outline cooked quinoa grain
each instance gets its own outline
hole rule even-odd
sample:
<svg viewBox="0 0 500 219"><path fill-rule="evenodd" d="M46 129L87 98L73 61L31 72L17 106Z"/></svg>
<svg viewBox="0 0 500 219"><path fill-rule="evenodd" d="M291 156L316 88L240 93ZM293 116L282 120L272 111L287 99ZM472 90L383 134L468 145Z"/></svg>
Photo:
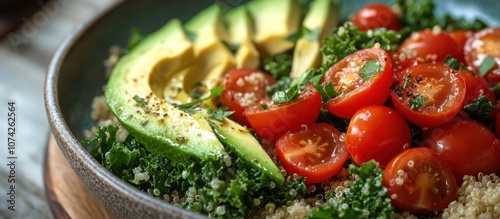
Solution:
<svg viewBox="0 0 500 219"><path fill-rule="evenodd" d="M465 218L493 219L500 218L500 178L495 174L487 175L479 174L477 178L472 176L465 176L463 183L458 192L458 198L449 205L447 209L445 209L442 215L442 218L448 218L452 219Z"/></svg>

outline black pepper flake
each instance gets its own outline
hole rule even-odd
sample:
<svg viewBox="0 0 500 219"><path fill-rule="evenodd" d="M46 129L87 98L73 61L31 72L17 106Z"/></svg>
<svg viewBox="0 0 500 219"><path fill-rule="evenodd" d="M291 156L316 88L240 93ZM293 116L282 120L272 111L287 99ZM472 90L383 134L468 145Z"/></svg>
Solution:
<svg viewBox="0 0 500 219"><path fill-rule="evenodd" d="M185 142L187 140L186 137L180 136L181 137L177 137L176 140L179 142Z"/></svg>

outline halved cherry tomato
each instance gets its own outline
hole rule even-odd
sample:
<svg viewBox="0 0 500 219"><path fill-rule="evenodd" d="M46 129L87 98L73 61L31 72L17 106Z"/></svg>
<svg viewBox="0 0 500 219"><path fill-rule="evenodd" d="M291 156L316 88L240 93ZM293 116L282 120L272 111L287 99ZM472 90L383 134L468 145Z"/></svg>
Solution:
<svg viewBox="0 0 500 219"><path fill-rule="evenodd" d="M332 82L333 88L341 94L327 102L325 106L332 114L349 120L356 111L363 107L371 105L382 105L388 98L393 80L393 76L391 62L387 54L383 49L377 48L371 48L358 51L346 57L329 68L322 79L321 85L326 86ZM363 77L359 74L368 62L380 66L380 68L371 71L372 75L368 77Z"/></svg>
<svg viewBox="0 0 500 219"><path fill-rule="evenodd" d="M406 68L401 74L401 79L391 94L391 98L395 108L406 119L416 125L422 127L433 127L441 125L449 121L461 110L465 96L465 83L463 79L457 75L456 71L443 64L420 64L422 65L413 66Z"/></svg>
<svg viewBox="0 0 500 219"><path fill-rule="evenodd" d="M418 214L423 213L432 213L446 208L450 202L454 200L457 194L457 185L453 173L446 163L429 148L421 147L408 149L404 151L391 160L384 170L383 179L383 184L388 190L388 194L392 203L396 208Z"/></svg>
<svg viewBox="0 0 500 219"><path fill-rule="evenodd" d="M448 33L450 37L454 40L457 45L459 50L462 55L464 55L464 50L465 44L468 38L472 36L474 33L473 31L467 30L456 30ZM463 60L465 60L464 58Z"/></svg>
<svg viewBox="0 0 500 219"><path fill-rule="evenodd" d="M381 28L385 28L391 30L400 30L401 28L397 14L387 5L379 3L373 3L365 6L358 11L354 15L351 20L355 25L360 27L360 30L365 31L371 29Z"/></svg>
<svg viewBox="0 0 500 219"><path fill-rule="evenodd" d="M458 183L461 184L464 175L469 175L476 176L480 173L487 174L496 173L500 173L500 142L492 131L482 124L476 121L457 117L453 120L441 126L431 129L424 133L423 145L430 148L447 163L453 172Z"/></svg>
<svg viewBox="0 0 500 219"><path fill-rule="evenodd" d="M470 104L473 101L477 99L482 96L486 96L491 102L494 106L495 104L495 96L494 94L489 88L488 82L476 72L467 70L461 70L458 72L459 76L463 78L465 82L466 86L466 92L464 101L464 105Z"/></svg>
<svg viewBox="0 0 500 219"><path fill-rule="evenodd" d="M373 159L378 162L380 166L385 167L390 160L398 154L411 146L411 134L408 125L398 112L388 107L380 105L372 105L361 109L356 112L350 122L346 134L345 142L347 149L351 155L353 161L358 164L366 162Z"/></svg>
<svg viewBox="0 0 500 219"><path fill-rule="evenodd" d="M495 60L495 65L486 73L485 77L490 85L494 85L500 82L500 28L489 28L480 31L476 33L471 37L467 40L464 48L465 58L468 65L478 70L486 57L490 56Z"/></svg>
<svg viewBox="0 0 500 219"><path fill-rule="evenodd" d="M399 48L399 52L403 52L409 54L413 53L418 57L422 57L428 62L442 62L445 57L449 55L461 62L464 63L464 55L460 51L457 45L453 39L445 32L438 29L430 30L431 29L426 29L421 31L413 33L412 36L408 37Z"/></svg>
<svg viewBox="0 0 500 219"><path fill-rule="evenodd" d="M322 107L321 96L317 90L311 85L309 85L304 89L299 97L288 103L282 103L277 105L273 104L270 104L267 109L263 109L259 104L248 108L244 113L250 125L255 131L257 133L264 138L271 141L275 141L284 134L289 131L299 130L302 125L309 125L314 124L318 117Z"/></svg>
<svg viewBox="0 0 500 219"><path fill-rule="evenodd" d="M423 58L414 56L415 55L398 52L388 51L389 57L390 57L394 75L396 80L398 80L398 76L401 71L408 67L417 65L425 63L425 61Z"/></svg>
<svg viewBox="0 0 500 219"><path fill-rule="evenodd" d="M246 68L234 69L225 74L222 80L222 85L224 85L224 89L220 97L220 102L231 110L235 111L233 115L242 125L249 125L249 124L246 118L243 114L246 108L256 105L267 104L272 100L266 95L266 87L267 87L276 83L275 79L268 74L256 69Z"/></svg>
<svg viewBox="0 0 500 219"><path fill-rule="evenodd" d="M306 177L305 183L310 184L318 183L326 180L337 174L349 156L343 140L341 140L341 133L331 125L324 123L319 123L309 126L305 126L300 130L293 132L288 132L276 141L276 151L280 162L288 173Z"/></svg>

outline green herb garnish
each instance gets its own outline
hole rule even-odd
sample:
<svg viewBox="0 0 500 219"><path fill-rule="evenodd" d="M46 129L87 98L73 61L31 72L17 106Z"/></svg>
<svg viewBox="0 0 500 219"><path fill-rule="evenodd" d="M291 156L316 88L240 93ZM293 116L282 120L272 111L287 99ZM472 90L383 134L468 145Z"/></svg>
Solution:
<svg viewBox="0 0 500 219"><path fill-rule="evenodd" d="M409 105L412 110L416 110L420 108L425 106L426 105L424 97L420 95L419 95L413 99L410 99L409 101Z"/></svg>
<svg viewBox="0 0 500 219"><path fill-rule="evenodd" d="M363 66L358 74L361 78L365 81L376 75L380 73L383 69L379 62L375 60L370 60L372 61L367 61Z"/></svg>
<svg viewBox="0 0 500 219"><path fill-rule="evenodd" d="M146 105L146 104L144 100L144 98L142 98L137 95L136 94L133 98L133 100L137 102L140 107L145 107Z"/></svg>
<svg viewBox="0 0 500 219"><path fill-rule="evenodd" d="M324 103L328 102L328 100L332 99L341 94L335 90L332 83L331 82L324 86L317 84L315 84L313 85L315 89L319 92L322 97L322 102Z"/></svg>
<svg viewBox="0 0 500 219"><path fill-rule="evenodd" d="M494 58L492 56L488 55L483 61L480 65L478 70L480 75L483 76L487 74L494 66L496 64Z"/></svg>
<svg viewBox="0 0 500 219"><path fill-rule="evenodd" d="M133 28L131 31L131 36L130 34L129 40L127 45L127 49L130 51L131 50L139 44L144 38L144 37L140 32L138 28Z"/></svg>
<svg viewBox="0 0 500 219"><path fill-rule="evenodd" d="M273 96L273 102L274 104L278 104L282 103L289 102L300 96L300 89L297 87L299 86L293 86L284 91L280 91L276 92Z"/></svg>
<svg viewBox="0 0 500 219"><path fill-rule="evenodd" d="M227 108L221 108L216 110L210 109L207 110L207 114L213 117L218 120L222 121L225 118L233 114L235 112L233 111L229 111L225 109Z"/></svg>

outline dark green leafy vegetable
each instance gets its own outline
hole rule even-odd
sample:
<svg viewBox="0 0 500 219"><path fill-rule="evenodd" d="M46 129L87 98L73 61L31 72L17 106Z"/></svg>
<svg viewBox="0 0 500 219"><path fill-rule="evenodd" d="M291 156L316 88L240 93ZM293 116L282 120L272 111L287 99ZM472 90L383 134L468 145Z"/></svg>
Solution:
<svg viewBox="0 0 500 219"><path fill-rule="evenodd" d="M226 117L227 117L233 114L235 112L233 111L229 111L228 112L227 107L222 107L216 110L211 109L207 109L207 114L215 118L215 119L222 120Z"/></svg>
<svg viewBox="0 0 500 219"><path fill-rule="evenodd" d="M291 71L293 59L291 54L286 53L282 53L274 56L264 58L263 61L263 69L270 74L276 79L278 80L283 77L288 77L288 76Z"/></svg>
<svg viewBox="0 0 500 219"><path fill-rule="evenodd" d="M465 111L466 111L470 118L478 121L488 126L494 121L494 120L491 113L495 108L495 107L489 99L485 96L480 96L480 97L474 100L469 104L468 104L463 107Z"/></svg>
<svg viewBox="0 0 500 219"><path fill-rule="evenodd" d="M397 32L391 30L377 29L370 31L360 31L358 27L349 22L347 22L334 30L332 36L328 37L324 39L322 51L323 53L323 60L322 67L324 72L330 67L345 57L359 50L367 48L372 48L377 42L382 49L389 51L395 51L402 40L401 35Z"/></svg>
<svg viewBox="0 0 500 219"><path fill-rule="evenodd" d="M457 60L454 58L450 56L446 56L448 57L445 57L444 62L446 64L451 68L458 71L462 70L466 70L467 68Z"/></svg>
<svg viewBox="0 0 500 219"><path fill-rule="evenodd" d="M298 86L291 86L291 87L283 91L279 91L274 94L273 96L273 100L274 104L277 104L289 102L300 96L300 90Z"/></svg>
<svg viewBox="0 0 500 219"><path fill-rule="evenodd" d="M414 98L409 100L409 106L412 110L416 110L420 108L425 106L426 105L424 96L419 95Z"/></svg>
<svg viewBox="0 0 500 219"><path fill-rule="evenodd" d="M207 97L195 100L187 103L181 104L175 104L173 103L172 105L179 109L188 113L195 113L200 107L202 102L206 100L208 100L215 97L219 97L223 91L224 87L222 86L216 86L210 90L210 95Z"/></svg>
<svg viewBox="0 0 500 219"><path fill-rule="evenodd" d="M82 141L93 156L114 174L137 188L154 196L172 203L178 203L181 207L217 218L246 218L254 205L256 198L262 203L272 202L278 205L284 204L298 195L304 194L306 190L303 178L294 178L279 187L264 174L253 168L244 161L238 158L227 148L230 157L216 158L193 162L172 162L166 158L150 153L130 135L123 143L115 141L118 127L109 126L100 128L92 138Z"/></svg>
<svg viewBox="0 0 500 219"><path fill-rule="evenodd" d="M437 17L435 11L435 5L433 0L396 0L395 5L401 11L402 17L399 22L405 27L400 31L405 38L411 34L411 32L422 30L427 28L431 28L436 25L438 25L445 30L449 31L458 30L467 30L478 31L487 27L486 23L479 19L470 20L462 17L457 18L447 14L442 17Z"/></svg>
<svg viewBox="0 0 500 219"><path fill-rule="evenodd" d="M324 103L328 102L328 100L332 99L339 95L340 93L336 91L333 87L332 83L331 82L324 86L323 86L316 84L314 84L315 89L319 92L322 97L322 102Z"/></svg>
<svg viewBox="0 0 500 219"><path fill-rule="evenodd" d="M358 176L354 183L347 186L346 190L338 194L334 192L327 192L325 195L328 201L325 206L321 206L311 213L308 218L313 219L348 218L348 219L355 218L391 218L394 211L387 194L387 190L382 183L383 170L379 168L375 162L371 161L361 165L359 168L352 164L349 167L350 173Z"/></svg>
<svg viewBox="0 0 500 219"><path fill-rule="evenodd" d="M383 69L379 62L375 60L373 60L365 63L359 72L360 73L358 73L361 78L366 81L367 80L376 75L380 73Z"/></svg>

